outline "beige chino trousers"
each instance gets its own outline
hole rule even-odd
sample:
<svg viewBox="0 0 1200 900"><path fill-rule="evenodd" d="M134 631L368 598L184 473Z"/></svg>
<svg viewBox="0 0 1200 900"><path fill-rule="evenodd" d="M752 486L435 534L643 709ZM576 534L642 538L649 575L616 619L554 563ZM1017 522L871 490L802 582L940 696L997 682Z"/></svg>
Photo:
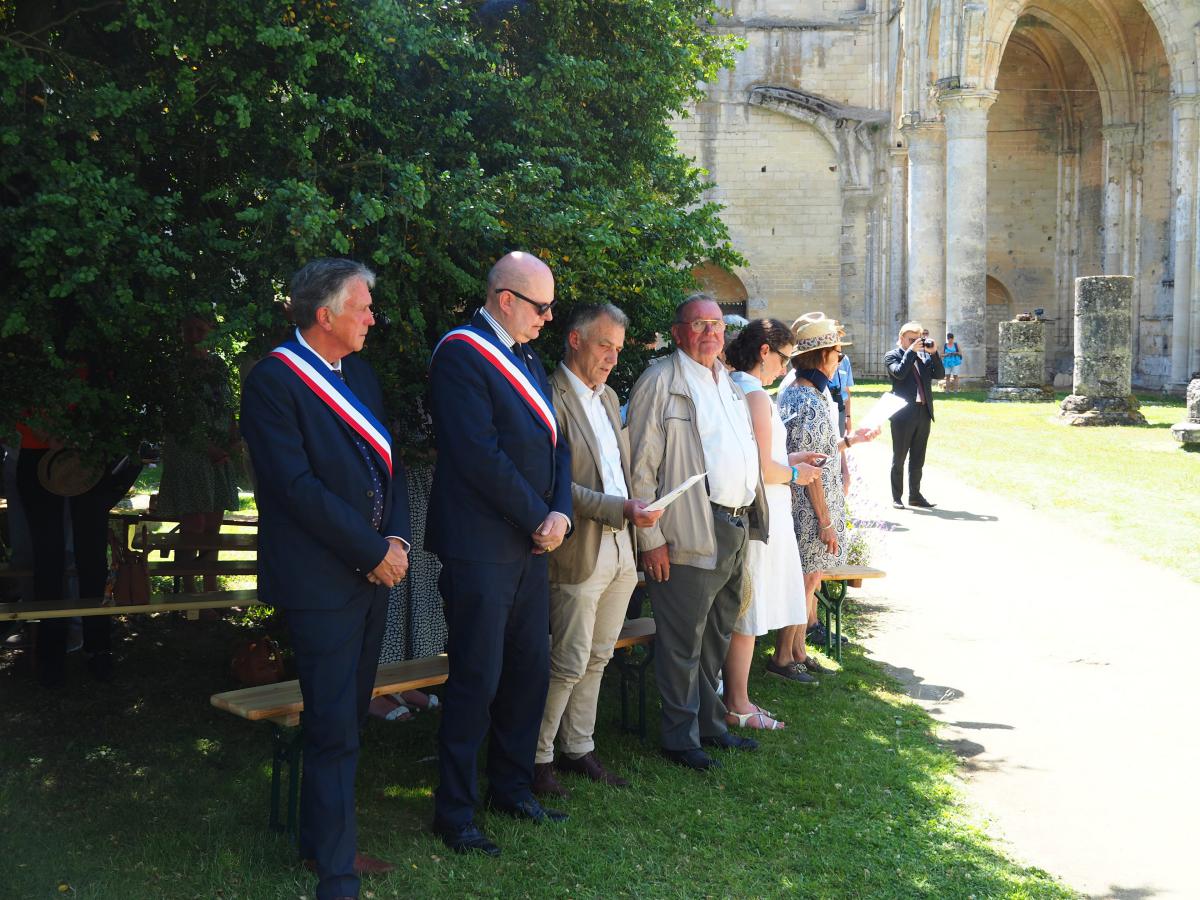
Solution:
<svg viewBox="0 0 1200 900"><path fill-rule="evenodd" d="M595 570L582 584L550 584L550 615L551 647L549 688L538 740L535 763L552 763L556 735L563 753L575 758L594 750L594 732L599 692L604 671L613 653L637 579L632 543L627 529L615 534L607 533L602 536Z"/></svg>

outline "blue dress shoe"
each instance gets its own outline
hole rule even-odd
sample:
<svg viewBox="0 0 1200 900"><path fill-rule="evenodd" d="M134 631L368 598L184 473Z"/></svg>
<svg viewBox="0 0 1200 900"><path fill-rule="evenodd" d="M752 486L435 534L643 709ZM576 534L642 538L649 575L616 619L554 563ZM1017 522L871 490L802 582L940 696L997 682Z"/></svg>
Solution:
<svg viewBox="0 0 1200 900"><path fill-rule="evenodd" d="M711 757L701 749L676 750L663 748L662 753L669 760L685 767L698 771L703 771L713 768L721 768L721 763Z"/></svg>
<svg viewBox="0 0 1200 900"><path fill-rule="evenodd" d="M500 848L486 837L473 822L460 826L456 826L434 820L432 827L433 832L438 835L446 846L457 853L463 854L477 852L494 857L499 856L501 852Z"/></svg>
<svg viewBox="0 0 1200 900"><path fill-rule="evenodd" d="M530 821L540 825L546 822L560 822L565 821L569 818L568 814L557 810L544 808L537 800L531 797L527 799L515 802L505 802L489 795L486 803L492 810L515 818Z"/></svg>
<svg viewBox="0 0 1200 900"><path fill-rule="evenodd" d="M726 732L721 735L701 738L701 745L722 749L733 749L745 751L753 751L759 747L759 743L753 739Z"/></svg>

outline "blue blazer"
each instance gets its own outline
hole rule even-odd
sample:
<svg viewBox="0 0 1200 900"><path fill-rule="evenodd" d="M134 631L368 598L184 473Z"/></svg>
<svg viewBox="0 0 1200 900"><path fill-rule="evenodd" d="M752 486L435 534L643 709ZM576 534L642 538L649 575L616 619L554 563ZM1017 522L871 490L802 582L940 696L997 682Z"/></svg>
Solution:
<svg viewBox="0 0 1200 900"><path fill-rule="evenodd" d="M552 510L571 517L571 468L569 447L560 433L556 448L548 431L513 387L478 350L460 341L444 343L434 356L430 371L430 408L434 425L437 455L426 529L426 549L443 558L495 563L513 562L528 556L533 548L530 536ZM547 403L553 409L548 380L538 356L525 349L526 365ZM478 312L470 323L515 363L516 359Z"/></svg>
<svg viewBox="0 0 1200 900"><path fill-rule="evenodd" d="M262 601L276 607L299 609L330 609L344 606L356 591L373 587L364 577L385 557L388 547L385 535L411 539L406 477L393 446L393 477L389 479L382 460L373 459L385 488L383 523L378 531L371 527L372 485L369 471L348 426L280 360L270 356L258 362L244 383L240 426L254 466L259 517L259 590ZM385 420L381 389L369 365L352 354L341 361L347 385L381 422Z"/></svg>

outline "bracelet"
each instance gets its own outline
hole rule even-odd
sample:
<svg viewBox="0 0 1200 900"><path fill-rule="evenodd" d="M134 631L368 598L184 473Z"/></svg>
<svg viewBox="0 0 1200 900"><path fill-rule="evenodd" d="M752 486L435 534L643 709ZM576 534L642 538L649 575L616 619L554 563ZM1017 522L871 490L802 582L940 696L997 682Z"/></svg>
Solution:
<svg viewBox="0 0 1200 900"><path fill-rule="evenodd" d="M798 478L798 470L796 466L790 466L791 471L791 475L790 484L795 484Z"/></svg>
<svg viewBox="0 0 1200 900"><path fill-rule="evenodd" d="M820 525L820 529L823 530L828 529L833 527L831 522L826 524Z"/></svg>

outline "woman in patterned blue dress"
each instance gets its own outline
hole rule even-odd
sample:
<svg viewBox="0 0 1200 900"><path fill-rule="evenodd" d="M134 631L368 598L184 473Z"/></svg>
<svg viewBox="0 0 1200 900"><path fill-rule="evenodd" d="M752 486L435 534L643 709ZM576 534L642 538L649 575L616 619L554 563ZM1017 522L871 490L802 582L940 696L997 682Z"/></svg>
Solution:
<svg viewBox="0 0 1200 900"><path fill-rule="evenodd" d="M805 487L792 489L793 522L804 569L808 622L810 626L816 623L816 591L824 571L844 565L847 554L845 496L839 453L855 443L873 440L880 430L861 429L840 438L837 421L837 409L827 386L843 355L840 348L851 345L844 340L837 322L819 313L808 313L793 323L797 352L792 361L796 379L779 395L778 404L780 416L787 430L787 452L815 451L827 455L830 461L822 467L821 477ZM798 634L796 640L802 642L804 635Z"/></svg>

